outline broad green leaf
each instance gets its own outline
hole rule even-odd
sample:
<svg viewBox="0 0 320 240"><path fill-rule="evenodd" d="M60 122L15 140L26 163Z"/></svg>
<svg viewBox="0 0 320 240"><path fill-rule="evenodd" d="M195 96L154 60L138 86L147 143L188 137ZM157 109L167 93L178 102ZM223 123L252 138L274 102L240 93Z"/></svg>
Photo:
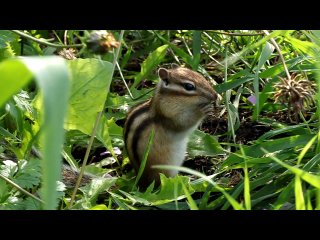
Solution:
<svg viewBox="0 0 320 240"><path fill-rule="evenodd" d="M195 192L194 191L190 184L189 179L188 177L178 175L172 178L168 178L164 175L160 173L161 189L157 192L153 193L149 187L144 193L139 192L135 192L135 195L146 200L154 205L162 205L162 204L170 202L175 201L175 199L179 200L185 198L185 196L181 183L185 184L188 190L191 194ZM174 191L175 185L177 185L176 187L176 191Z"/></svg>
<svg viewBox="0 0 320 240"><path fill-rule="evenodd" d="M9 59L11 60L7 60L0 63L0 76L1 74L0 87L1 91L0 98L0 107L2 107L7 100L14 94L15 94L31 80L32 74L24 64L24 63L16 59Z"/></svg>
<svg viewBox="0 0 320 240"><path fill-rule="evenodd" d="M32 159L28 161L24 160L20 160L18 163L19 167L19 171L17 173L14 178L14 182L20 186L20 187L25 188L31 189L32 187L37 186L39 185L41 176L41 169L40 160L36 159Z"/></svg>
<svg viewBox="0 0 320 240"><path fill-rule="evenodd" d="M147 200L143 198L133 195L119 189L119 193L120 192L132 202L132 205L136 205L134 204L138 203L148 206L153 204L151 203Z"/></svg>
<svg viewBox="0 0 320 240"><path fill-rule="evenodd" d="M196 130L190 137L188 144L188 152L190 157L199 156L199 155L204 156L214 156L219 154L223 154L224 152L222 148L216 139L216 138L209 134L207 134L198 130Z"/></svg>
<svg viewBox="0 0 320 240"><path fill-rule="evenodd" d="M159 47L147 57L147 59L142 63L141 68L141 72L135 77L133 85L132 84L131 89L135 88L139 83L151 73L161 62L164 58L167 50L169 46L168 45L164 45L160 47Z"/></svg>
<svg viewBox="0 0 320 240"><path fill-rule="evenodd" d="M184 167L173 166L165 165L154 165L154 168L165 169L174 169L179 171L188 173L194 175L203 179L209 183L213 186L219 191L227 198L229 202L233 207L234 209L239 210L244 208L231 196L221 187L216 184L212 179L205 175L201 173L191 169Z"/></svg>
<svg viewBox="0 0 320 240"><path fill-rule="evenodd" d="M37 201L34 199L30 197L28 197L23 203L25 206L25 210L40 210L41 208L41 203L38 202L40 201Z"/></svg>
<svg viewBox="0 0 320 240"><path fill-rule="evenodd" d="M109 89L111 83L112 65L111 63L95 59L78 59L74 60L68 61L68 65L70 69L72 78L72 83L68 111L68 116L65 122L65 128L68 130L79 130L86 134L90 135L92 131L98 112L103 111L103 107L106 100Z"/></svg>
<svg viewBox="0 0 320 240"><path fill-rule="evenodd" d="M116 178L94 178L90 183L83 187L78 188L83 192L84 196L82 200L79 201L88 204L86 205L91 207L93 205L94 205L100 193L104 192L102 191L106 191L112 186L113 186L116 180ZM78 203L73 206L76 207Z"/></svg>

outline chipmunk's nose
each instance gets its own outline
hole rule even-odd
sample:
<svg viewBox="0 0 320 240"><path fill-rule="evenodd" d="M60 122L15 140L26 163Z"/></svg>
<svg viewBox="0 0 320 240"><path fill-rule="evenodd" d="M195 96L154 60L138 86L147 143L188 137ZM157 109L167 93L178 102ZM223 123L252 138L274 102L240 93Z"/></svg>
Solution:
<svg viewBox="0 0 320 240"><path fill-rule="evenodd" d="M211 95L210 93L210 98L211 102L213 102L217 100L218 99L218 95L216 91L214 89L210 89L211 91L210 90Z"/></svg>

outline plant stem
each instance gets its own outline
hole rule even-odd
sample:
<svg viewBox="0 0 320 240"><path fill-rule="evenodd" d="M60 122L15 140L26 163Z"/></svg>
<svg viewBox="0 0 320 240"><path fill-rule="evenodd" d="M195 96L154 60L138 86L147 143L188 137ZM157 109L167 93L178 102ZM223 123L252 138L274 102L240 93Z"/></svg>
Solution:
<svg viewBox="0 0 320 240"><path fill-rule="evenodd" d="M120 67L117 61L116 64L116 65L118 69L122 80L125 86L128 91L129 95L130 95L131 99L135 99L134 98L125 80Z"/></svg>
<svg viewBox="0 0 320 240"><path fill-rule="evenodd" d="M69 48L82 47L86 46L84 44L80 44L64 45L51 43L47 41L39 39L38 39L27 34L18 30L10 30L13 32L21 36L22 37L29 39L40 44L42 44L48 46L59 48Z"/></svg>
<svg viewBox="0 0 320 240"><path fill-rule="evenodd" d="M22 188L18 185L6 177L1 174L0 173L0 178L2 179L11 185L16 188L21 192L38 201L43 204L44 204L44 201L35 196L24 189Z"/></svg>
<svg viewBox="0 0 320 240"><path fill-rule="evenodd" d="M99 112L94 125L89 142L82 165L80 171L79 176L77 180L76 185L73 192L70 202L69 209L72 207L76 194L81 182L82 177L84 173L84 167L85 167L88 160L89 154L95 137L98 126L104 110L105 106L103 106L103 109ZM123 38L124 30L121 30L120 34L119 39L120 44L116 51L114 58L113 63L112 71L110 75L113 76L120 50L121 46L122 38Z"/></svg>
<svg viewBox="0 0 320 240"><path fill-rule="evenodd" d="M282 56L281 50L278 45L276 41L272 38L270 38L270 40L274 46L277 50L278 52L284 67L287 77L289 81L291 80L291 76L290 75L284 59L283 54ZM269 32L267 30L264 30L262 31L266 34L264 35L269 35Z"/></svg>

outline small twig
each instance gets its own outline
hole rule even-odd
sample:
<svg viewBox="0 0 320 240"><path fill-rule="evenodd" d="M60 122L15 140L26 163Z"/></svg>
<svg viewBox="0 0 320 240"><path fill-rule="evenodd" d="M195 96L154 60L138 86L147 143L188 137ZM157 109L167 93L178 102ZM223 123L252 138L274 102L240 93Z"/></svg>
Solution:
<svg viewBox="0 0 320 240"><path fill-rule="evenodd" d="M48 46L59 48L69 48L82 47L86 46L84 44L80 44L64 45L51 43L47 41L39 39L38 39L27 34L18 30L10 30L13 32L21 36L22 37L29 39L38 43L41 44Z"/></svg>
<svg viewBox="0 0 320 240"><path fill-rule="evenodd" d="M125 87L126 87L131 98L131 99L135 99L134 98L125 80L120 67L117 61L116 64L116 65L119 71L121 78L125 85Z"/></svg>
<svg viewBox="0 0 320 240"><path fill-rule="evenodd" d="M211 32L219 34L234 36L253 36L264 35L264 33L232 33L220 31L210 30L208 31Z"/></svg>
<svg viewBox="0 0 320 240"><path fill-rule="evenodd" d="M65 30L64 33L64 44L67 45L67 34L68 30Z"/></svg>
<svg viewBox="0 0 320 240"><path fill-rule="evenodd" d="M84 167L86 166L91 148L94 140L99 123L104 111L103 110L104 108L105 110L105 106L104 105L102 110L102 111L99 112L94 125L89 141L88 147L87 147L83 162L80 171L79 176L77 180L76 185L73 192L70 202L69 209L72 207L75 197L81 182L82 177L84 173ZM121 30L120 34L119 39L120 44L116 51L113 61L113 65L112 69L111 76L113 76L117 61L119 53L121 47L122 37L123 39L124 30Z"/></svg>
<svg viewBox="0 0 320 240"><path fill-rule="evenodd" d="M44 204L44 201L35 196L24 189L22 188L18 185L6 177L1 174L0 173L0 178L2 179L11 185L16 188L21 192L30 197L38 201L43 204Z"/></svg>
<svg viewBox="0 0 320 240"><path fill-rule="evenodd" d="M281 48L280 50L279 46L276 41L272 38L270 38L270 40L278 52L281 60L283 64L287 77L290 82L291 78L291 77L286 64L283 56L281 52ZM263 30L263 32L266 34L264 35L269 35L269 32L267 30Z"/></svg>

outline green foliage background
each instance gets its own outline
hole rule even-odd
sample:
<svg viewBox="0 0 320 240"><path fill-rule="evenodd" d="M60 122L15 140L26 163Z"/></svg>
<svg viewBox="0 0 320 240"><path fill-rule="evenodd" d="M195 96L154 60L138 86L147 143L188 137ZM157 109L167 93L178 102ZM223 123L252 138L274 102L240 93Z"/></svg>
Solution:
<svg viewBox="0 0 320 240"><path fill-rule="evenodd" d="M238 30L232 31L155 30L109 31L120 44L119 48L110 48L103 54L88 49L87 41L94 31L64 30L40 30L18 31L0 30L0 209L195 209L271 209L320 209L319 142L319 56L320 44L319 31L276 30L267 32ZM208 159L210 171L204 171L205 166L195 169L180 166L180 174L172 179L161 175L161 188L156 190L152 184L144 193L135 188L135 174L130 167L130 162L124 150L122 130L126 113L130 107L151 97L154 87L158 80L156 71L159 66L169 67L172 62L183 65L203 74L220 94L220 112L214 118L226 121L226 128L219 129L219 121L208 131L207 127L202 126L192 134L188 146L188 163L199 158ZM69 189L61 178L62 157L76 171L80 170L85 155L74 156L74 148L87 149L91 143L91 155L102 148L108 150L109 156L98 161L88 163L83 170L94 179L84 185L72 196L74 189ZM299 91L304 96L310 96L310 100L302 102L302 110L293 109L293 100L277 101L276 95L279 91L280 78L288 78L286 68L292 78L302 79L315 86L315 92ZM240 139L242 126L248 121L268 129L253 139ZM101 117L93 135L94 126L98 117Z"/></svg>

